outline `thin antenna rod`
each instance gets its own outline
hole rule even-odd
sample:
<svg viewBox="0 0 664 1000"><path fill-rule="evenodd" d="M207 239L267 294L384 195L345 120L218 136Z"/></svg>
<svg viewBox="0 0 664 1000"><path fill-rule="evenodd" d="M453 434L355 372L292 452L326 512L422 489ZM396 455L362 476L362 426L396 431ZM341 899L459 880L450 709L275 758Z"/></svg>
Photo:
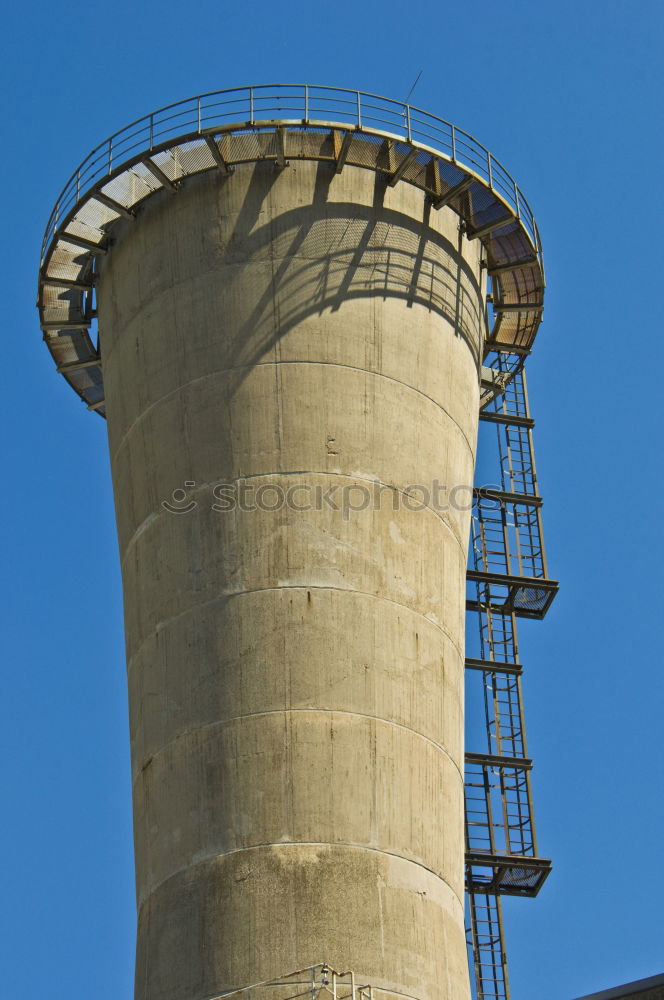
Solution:
<svg viewBox="0 0 664 1000"><path fill-rule="evenodd" d="M418 74L405 99L403 103L407 104L422 74L423 70L421 69Z"/></svg>

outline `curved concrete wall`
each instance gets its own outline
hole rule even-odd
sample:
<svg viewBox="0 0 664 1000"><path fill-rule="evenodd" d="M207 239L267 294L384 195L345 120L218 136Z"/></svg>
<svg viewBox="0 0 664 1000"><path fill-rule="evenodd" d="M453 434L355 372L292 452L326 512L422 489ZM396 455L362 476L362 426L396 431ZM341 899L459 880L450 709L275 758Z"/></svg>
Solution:
<svg viewBox="0 0 664 1000"><path fill-rule="evenodd" d="M454 213L429 211L420 192L404 183L390 189L374 172L299 161L280 172L267 162L239 168L229 180L211 173L189 181L176 196L156 195L133 223L122 224L98 283L109 435L124 586L134 785L138 926L136 996L144 1000L199 1000L322 961L392 993L436 1000L460 1000L469 994L463 915L463 715L464 581L478 409L478 363L483 325L478 243L461 238Z"/></svg>

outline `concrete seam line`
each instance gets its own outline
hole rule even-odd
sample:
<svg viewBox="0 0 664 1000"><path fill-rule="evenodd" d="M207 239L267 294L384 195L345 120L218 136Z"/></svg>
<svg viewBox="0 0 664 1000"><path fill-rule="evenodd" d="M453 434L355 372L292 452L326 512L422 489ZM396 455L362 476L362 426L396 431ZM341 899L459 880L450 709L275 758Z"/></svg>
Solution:
<svg viewBox="0 0 664 1000"><path fill-rule="evenodd" d="M302 708L285 708L261 711L234 716L227 719L221 719L188 729L161 746L153 753L148 755L147 760L151 762L188 736L207 730L229 726L235 722L274 715L299 714L344 715L373 721L402 730L424 741L439 751L450 762L463 785L464 777L457 763L445 747L426 735L411 727L387 718L371 714L340 709ZM142 764L131 785L135 785L142 773Z"/></svg>
<svg viewBox="0 0 664 1000"><path fill-rule="evenodd" d="M188 496L197 496L217 486L221 483L228 484L257 479L274 478L286 478L296 476L315 476L335 478L378 486L393 490L405 497L410 495L406 490L378 479L370 479L365 477L325 470L298 470L289 472L276 471L237 477L230 480L220 480L202 483L194 489L187 489ZM126 542L120 561L122 567L130 550L138 539L143 534L160 518L174 516L170 513L161 508L148 514ZM432 513L450 533L459 546L465 556L466 548L452 526L442 515L427 503L421 509ZM302 511L302 513L311 513L311 511ZM410 511L416 514L420 511ZM354 513L363 512L355 510ZM472 491L472 486L467 487Z"/></svg>
<svg viewBox="0 0 664 1000"><path fill-rule="evenodd" d="M420 862L404 856L395 852L346 842L338 842L294 841L292 842L268 842L255 845L212 854L208 856L199 858L195 861L174 871L155 884L148 894L142 897L138 905L138 915L147 901L167 882L192 869L208 863L218 858L227 858L233 855L269 849L280 848L322 847L335 849L364 851L396 858L406 863L417 867L428 873L443 884L449 892L453 900L463 912L464 902L444 877Z"/></svg>
<svg viewBox="0 0 664 1000"><path fill-rule="evenodd" d="M402 386L429 401L449 419L458 429L470 453L474 457L474 451L468 439L458 423L444 406L428 394L406 382L384 373L335 362L330 362L303 360L291 361L263 361L250 364L218 369L200 376L196 376L150 403L132 422L123 435L112 457L113 464L127 439L137 425L154 409L172 397L177 395L187 388L224 373L247 370L264 367L269 367L306 365L337 368L361 373L378 377Z"/></svg>
<svg viewBox="0 0 664 1000"><path fill-rule="evenodd" d="M199 602L171 617L157 622L152 629L153 633L179 619L202 608L206 608L218 602L231 598L245 596L250 594L296 590L307 591L312 590L337 592L362 596L394 605L423 619L436 628L450 641L461 658L464 659L465 653L459 647L444 625L434 621L423 613L389 598L356 589L311 584L274 587L254 588L215 595L207 601ZM138 655L143 646L152 636L146 635L141 640L136 650L127 657L128 663Z"/></svg>

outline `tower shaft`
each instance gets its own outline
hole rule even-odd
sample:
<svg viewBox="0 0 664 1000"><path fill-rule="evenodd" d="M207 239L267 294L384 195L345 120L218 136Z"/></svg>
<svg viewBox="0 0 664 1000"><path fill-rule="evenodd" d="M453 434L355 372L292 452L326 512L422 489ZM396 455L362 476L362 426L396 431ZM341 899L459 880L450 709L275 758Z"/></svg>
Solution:
<svg viewBox="0 0 664 1000"><path fill-rule="evenodd" d="M421 191L402 182L390 188L374 170L300 161L282 169L261 162L191 178L176 195L162 191L145 203L138 220L116 222L112 252L102 261L97 291L106 405L123 580L131 723L138 917L136 996L142 1000L200 1000L324 960L391 994L438 1000L465 1000L469 993L463 914L463 733L464 587L479 400L478 371L485 317L478 242L465 240L452 209L430 210Z"/></svg>

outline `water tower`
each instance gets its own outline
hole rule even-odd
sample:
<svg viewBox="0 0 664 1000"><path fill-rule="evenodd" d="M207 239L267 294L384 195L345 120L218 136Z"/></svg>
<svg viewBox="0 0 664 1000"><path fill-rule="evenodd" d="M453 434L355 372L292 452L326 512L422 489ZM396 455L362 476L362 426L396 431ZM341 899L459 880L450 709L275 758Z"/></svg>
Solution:
<svg viewBox="0 0 664 1000"><path fill-rule="evenodd" d="M528 202L503 166L467 133L415 107L354 91L308 86L265 86L202 95L147 115L98 145L65 185L48 224L41 257L39 296L42 332L59 370L89 408L107 419L125 605L128 683L130 696L138 923L135 996L141 1000L208 1000L253 986L274 999L326 990L337 998L377 992L395 998L462 1000L470 995L463 899L468 888L474 959L500 949L499 893L534 894L549 869L536 855L524 741L504 742L508 716L487 718L490 745L467 757L472 795L464 832L464 664L507 703L514 724L520 667L509 639L498 639L519 614L541 617L556 588L546 578L534 481L509 457L510 483L488 492L472 486L481 412L502 434L530 432L522 370L542 315L544 276L539 235ZM482 650L468 657L463 636L466 607L479 615ZM505 805L503 825L492 818L491 802ZM474 506L473 554L467 567L471 514ZM477 995L490 994L476 965Z"/></svg>

